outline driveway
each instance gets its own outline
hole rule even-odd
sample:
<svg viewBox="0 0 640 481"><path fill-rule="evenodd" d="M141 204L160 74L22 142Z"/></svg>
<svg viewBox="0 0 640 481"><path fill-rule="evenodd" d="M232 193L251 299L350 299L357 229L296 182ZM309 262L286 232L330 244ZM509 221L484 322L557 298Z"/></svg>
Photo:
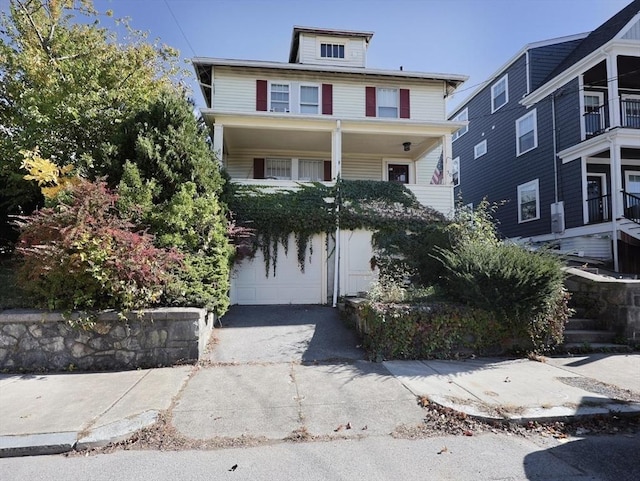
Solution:
<svg viewBox="0 0 640 481"><path fill-rule="evenodd" d="M197 370L177 399L172 414L173 425L180 433L193 439L260 439L275 440L310 436L328 438L339 437L386 436L401 425L422 423L423 413L415 398L382 364L365 361L358 337L339 320L338 311L327 306L234 306L221 320L223 326L214 330L215 342L209 355L210 365Z"/></svg>
<svg viewBox="0 0 640 481"><path fill-rule="evenodd" d="M346 327L339 317L337 309L323 306L289 305L265 306L232 306L229 312L221 320L222 327L214 330L214 336L218 341L209 356L210 361L218 363L285 362L300 362L305 363L351 361L364 359L364 351L359 347L360 341L354 331Z"/></svg>

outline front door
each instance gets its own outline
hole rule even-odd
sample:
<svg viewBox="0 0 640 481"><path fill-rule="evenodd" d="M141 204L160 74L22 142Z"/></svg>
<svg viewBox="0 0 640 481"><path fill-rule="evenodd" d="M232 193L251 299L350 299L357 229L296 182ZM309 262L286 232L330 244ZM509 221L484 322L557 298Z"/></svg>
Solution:
<svg viewBox="0 0 640 481"><path fill-rule="evenodd" d="M405 164L388 164L388 180L390 181L402 183L407 184L409 183L409 165Z"/></svg>
<svg viewBox="0 0 640 481"><path fill-rule="evenodd" d="M587 175L587 199L589 218L589 223L598 223L606 220L605 213L604 190L604 175Z"/></svg>

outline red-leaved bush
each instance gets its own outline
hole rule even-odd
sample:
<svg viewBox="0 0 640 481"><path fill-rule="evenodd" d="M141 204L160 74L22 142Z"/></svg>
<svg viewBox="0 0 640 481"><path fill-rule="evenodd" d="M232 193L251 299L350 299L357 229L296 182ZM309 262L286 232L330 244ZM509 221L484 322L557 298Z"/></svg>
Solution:
<svg viewBox="0 0 640 481"><path fill-rule="evenodd" d="M181 263L182 255L173 249L159 249L153 245L153 236L145 232L136 232L134 226L128 219L120 217L116 207L117 195L103 183L83 180L59 195L55 206L42 209L20 219L21 234L17 248L23 259L18 275L18 283L30 295L37 306L52 309L75 310L118 309L141 309L157 303L173 277L172 273Z"/></svg>

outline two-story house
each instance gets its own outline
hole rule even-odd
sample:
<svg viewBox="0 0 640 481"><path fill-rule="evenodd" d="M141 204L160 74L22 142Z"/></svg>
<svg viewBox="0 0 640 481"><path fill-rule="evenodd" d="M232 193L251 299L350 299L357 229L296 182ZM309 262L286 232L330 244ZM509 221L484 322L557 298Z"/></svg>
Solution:
<svg viewBox="0 0 640 481"><path fill-rule="evenodd" d="M463 125L446 119L446 98L468 77L462 76L404 71L400 66L396 71L367 68L367 53L373 34L369 32L294 27L288 62L195 58L193 63L206 103L202 114L212 133L214 150L233 182L293 189L299 182L334 182L337 178L403 182L422 203L449 215L453 209L453 188L446 176L434 176L434 171L446 172L451 154L451 134ZM302 273L295 259L279 255L277 275L267 277L259 255L236 266L232 281L231 302L243 304L286 303L326 303L334 294L354 294L364 289L371 278L369 262L371 256L370 233L342 233L329 250L322 235L313 240L313 256Z"/></svg>
<svg viewBox="0 0 640 481"><path fill-rule="evenodd" d="M534 244L553 244L562 251L600 260L619 272L640 273L640 0L635 0L594 31L527 45L499 69L450 116L452 120L469 122L454 134L452 143L454 180L457 195L461 196L463 203L475 205L485 197L494 202L507 201L496 213L501 232L505 237Z"/></svg>

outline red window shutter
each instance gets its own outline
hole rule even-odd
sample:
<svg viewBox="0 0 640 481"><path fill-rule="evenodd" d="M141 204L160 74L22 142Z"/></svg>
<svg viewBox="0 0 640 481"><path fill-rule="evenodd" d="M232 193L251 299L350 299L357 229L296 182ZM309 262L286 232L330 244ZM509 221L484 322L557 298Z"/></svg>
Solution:
<svg viewBox="0 0 640 481"><path fill-rule="evenodd" d="M410 93L409 89L400 89L400 118L406 118L406 119L410 118Z"/></svg>
<svg viewBox="0 0 640 481"><path fill-rule="evenodd" d="M324 181L331 181L332 179L332 165L331 161L324 161Z"/></svg>
<svg viewBox="0 0 640 481"><path fill-rule="evenodd" d="M332 115L332 84L322 84L322 114L327 115Z"/></svg>
<svg viewBox="0 0 640 481"><path fill-rule="evenodd" d="M268 86L266 80L256 80L256 111L267 111L268 103L268 96L267 92Z"/></svg>
<svg viewBox="0 0 640 481"><path fill-rule="evenodd" d="M376 117L376 87L366 87L366 117Z"/></svg>
<svg viewBox="0 0 640 481"><path fill-rule="evenodd" d="M264 179L265 177L265 159L263 158L254 158L253 161L253 174L254 179Z"/></svg>

